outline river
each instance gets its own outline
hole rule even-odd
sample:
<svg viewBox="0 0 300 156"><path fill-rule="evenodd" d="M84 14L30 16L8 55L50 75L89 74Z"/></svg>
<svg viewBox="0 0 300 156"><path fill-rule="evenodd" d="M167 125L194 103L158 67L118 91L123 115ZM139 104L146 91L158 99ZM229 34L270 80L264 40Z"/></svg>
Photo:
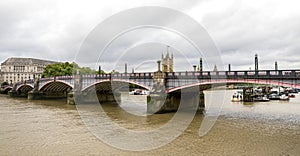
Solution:
<svg viewBox="0 0 300 156"><path fill-rule="evenodd" d="M110 155L218 155L300 155L300 95L297 94L295 98L285 101L257 102L253 103L233 102L229 101L234 90L230 90L225 92L225 98L222 110L217 121L209 133L203 137L199 137L198 133L200 125L204 115L199 113L194 118L190 125L180 136L170 143L157 149L137 152L118 149L105 144L95 137L84 124L75 106L66 104L66 100L41 100L31 101L21 98L10 98L5 95L0 95L0 155ZM173 117L175 113L159 114L145 117L145 107L133 107L140 104L127 100L123 100L122 107L112 103L103 104L103 108L116 122L124 127L131 129L141 129L143 130L154 129L163 125ZM215 91L205 91L205 98L213 103L220 102L218 97L224 92L220 90ZM136 101L145 101L145 97L141 96L136 96ZM130 113L120 113L123 109Z"/></svg>

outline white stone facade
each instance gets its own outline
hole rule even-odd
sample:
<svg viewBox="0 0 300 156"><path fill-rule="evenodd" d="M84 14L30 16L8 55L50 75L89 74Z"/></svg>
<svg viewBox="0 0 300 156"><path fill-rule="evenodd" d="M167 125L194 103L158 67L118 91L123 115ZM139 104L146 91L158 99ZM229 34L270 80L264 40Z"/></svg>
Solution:
<svg viewBox="0 0 300 156"><path fill-rule="evenodd" d="M15 83L16 82L27 80L35 78L41 78L44 69L47 65L57 63L57 62L45 60L36 59L32 58L8 58L7 60L2 63L1 64L1 79L0 77L1 82Z"/></svg>

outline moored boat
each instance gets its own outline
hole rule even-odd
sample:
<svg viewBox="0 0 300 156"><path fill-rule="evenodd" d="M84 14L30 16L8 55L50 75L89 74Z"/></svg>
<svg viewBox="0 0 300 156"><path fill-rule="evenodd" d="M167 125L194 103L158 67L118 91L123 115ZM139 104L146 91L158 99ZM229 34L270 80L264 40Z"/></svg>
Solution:
<svg viewBox="0 0 300 156"><path fill-rule="evenodd" d="M290 99L291 98L295 98L295 94L289 94Z"/></svg>
<svg viewBox="0 0 300 156"><path fill-rule="evenodd" d="M280 100L280 96L277 94L273 93L271 94L270 94L268 98L271 100Z"/></svg>
<svg viewBox="0 0 300 156"><path fill-rule="evenodd" d="M233 102L238 102L243 101L243 97L241 93L239 92L235 93L234 93L231 100Z"/></svg>
<svg viewBox="0 0 300 156"><path fill-rule="evenodd" d="M271 100L265 95L261 96L258 96L252 99L255 101L262 102L267 102Z"/></svg>
<svg viewBox="0 0 300 156"><path fill-rule="evenodd" d="M280 96L280 100L289 100L289 96L285 94L283 94Z"/></svg>
<svg viewBox="0 0 300 156"><path fill-rule="evenodd" d="M129 91L129 95L149 95L149 91L144 90L140 89L136 89L134 90L130 92Z"/></svg>

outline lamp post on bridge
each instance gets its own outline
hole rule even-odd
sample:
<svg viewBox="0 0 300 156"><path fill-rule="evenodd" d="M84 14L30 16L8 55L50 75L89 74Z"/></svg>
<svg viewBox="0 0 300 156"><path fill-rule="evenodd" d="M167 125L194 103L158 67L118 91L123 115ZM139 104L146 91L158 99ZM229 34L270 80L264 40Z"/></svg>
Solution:
<svg viewBox="0 0 300 156"><path fill-rule="evenodd" d="M101 73L101 66L99 64L98 70L100 76Z"/></svg>
<svg viewBox="0 0 300 156"><path fill-rule="evenodd" d="M158 72L160 72L161 71L160 66L161 61L159 60L157 61L158 67Z"/></svg>
<svg viewBox="0 0 300 156"><path fill-rule="evenodd" d="M203 70L203 62L201 57L200 59L200 72L204 71Z"/></svg>
<svg viewBox="0 0 300 156"><path fill-rule="evenodd" d="M258 76L258 54L255 54L255 75Z"/></svg>

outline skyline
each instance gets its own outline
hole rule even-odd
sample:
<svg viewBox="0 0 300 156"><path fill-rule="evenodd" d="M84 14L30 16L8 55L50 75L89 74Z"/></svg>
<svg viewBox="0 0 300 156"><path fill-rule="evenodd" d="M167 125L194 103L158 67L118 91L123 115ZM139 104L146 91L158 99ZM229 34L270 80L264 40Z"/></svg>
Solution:
<svg viewBox="0 0 300 156"><path fill-rule="evenodd" d="M106 72L110 72L114 71L115 72L120 72L122 73L126 71L127 68L127 72L130 73L130 69L132 71L134 71L139 68L139 66L137 67L132 68L128 67L128 63L127 62L122 65L118 63L117 66L118 69L120 69L122 70L118 70L114 69L111 71L103 71ZM247 69L236 69L232 70L232 65L230 64L225 65L225 66L224 70L217 70L220 71L229 71L229 68L231 72L232 71L255 71L255 61L252 66ZM278 61L275 61L274 64L274 68L272 69L259 69L260 65L258 61L258 70L293 70L297 68L285 69L280 69L278 66ZM200 68L200 60L203 58L199 58L199 60L198 64L193 64L193 67L189 67L185 70L180 70L179 71L180 72L185 71L195 71L194 66L196 66L196 69L199 70ZM214 71L215 68L217 68L219 67L215 65L214 64L213 69L204 68L207 66L203 65L203 70L206 71ZM4 62L12 58L27 58L40 60L39 58L25 57L11 57L7 59ZM146 71L149 71L149 68L155 68L153 65L152 67L153 62L151 62L151 66L142 67L142 69L146 69ZM99 65L97 69L96 68L91 68L97 71L100 67L102 71L103 66ZM164 56L165 58L168 52L166 52L161 54ZM151 71L149 72L153 72L157 70L157 67L156 68L156 70ZM66 63L64 62L55 62L58 63ZM173 55L173 53L168 53L171 55ZM51 60L44 60L47 61L53 61ZM161 58L157 60L161 61ZM178 71L173 71L175 72L179 72ZM68 63L72 63L74 62L70 62ZM0 64L0 68L1 70L1 66ZM255 56L257 56L256 53ZM1 65L3 63L2 61ZM254 68L251 67L254 66ZM123 68L123 71L122 69L120 68ZM153 61L155 61L154 59ZM76 63L75 61L74 63ZM147 61L146 63L148 63ZM82 67L84 67L83 65ZM182 69L182 67L180 68ZM234 66L233 68L235 68ZM157 65L157 62L156 63ZM230 65L230 68L229 67Z"/></svg>
<svg viewBox="0 0 300 156"><path fill-rule="evenodd" d="M34 2L36 5L30 5L34 1L29 0L25 1L0 2L0 19L4 25L1 25L0 34L0 61L3 62L9 57L31 57L41 59L46 59L63 62L73 62L80 47L86 36L101 22L112 15L124 10L136 7L150 5L168 7L182 12L188 15L204 26L208 33L212 37L220 51L225 70L230 62L232 70L243 70L254 69L254 55L257 53L259 57L259 69L275 69L274 62L278 62L279 69L292 69L300 67L299 58L300 45L296 44L300 42L300 22L297 20L300 16L300 12L297 8L297 1L287 1L283 2L279 1L237 1L233 0L224 2L216 0L210 1L192 1L188 3L184 1L180 0L170 2L164 1L151 1L141 2L133 0L126 3L121 1L114 1L110 2L102 1L96 3L96 1L81 2L61 1L44 1ZM156 69L156 60L160 58L162 52L165 52L165 45L161 44L146 44L146 45L135 47L128 52L129 55L115 65L116 70L124 71L124 64L127 62L129 71L133 67L137 68L144 64L142 69L154 66L153 69ZM175 71L179 71L187 68L192 70L192 65L199 63L200 55L187 54L172 49L175 59ZM100 63L105 71L111 71L111 61L119 55L112 52L109 56ZM87 63L79 65L98 69L95 63ZM213 69L215 62L210 62L206 66L204 62L204 69ZM135 54L143 52L140 56Z"/></svg>

